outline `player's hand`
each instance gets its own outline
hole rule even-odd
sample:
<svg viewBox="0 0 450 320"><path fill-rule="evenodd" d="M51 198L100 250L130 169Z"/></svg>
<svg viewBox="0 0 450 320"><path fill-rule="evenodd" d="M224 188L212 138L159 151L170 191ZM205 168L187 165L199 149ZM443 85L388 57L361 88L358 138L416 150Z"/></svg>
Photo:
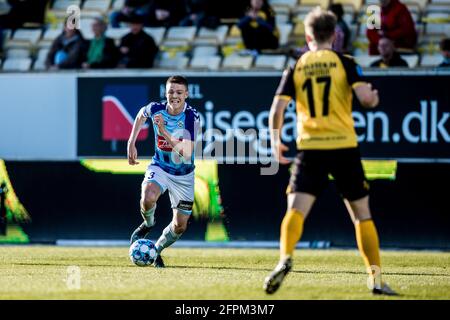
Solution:
<svg viewBox="0 0 450 320"><path fill-rule="evenodd" d="M368 84L370 90L371 90L373 105L372 103L372 107L376 107L377 106L379 102L379 98L378 91L377 89L373 89L371 83Z"/></svg>
<svg viewBox="0 0 450 320"><path fill-rule="evenodd" d="M291 161L287 159L287 158L283 156L283 152L287 152L289 149L287 146L280 142L279 142L275 144L273 149L274 151L274 156L277 161L281 164L289 164Z"/></svg>
<svg viewBox="0 0 450 320"><path fill-rule="evenodd" d="M157 126L158 128L158 130L162 135L165 130L164 118L163 118L162 114L158 114L154 116L154 122Z"/></svg>
<svg viewBox="0 0 450 320"><path fill-rule="evenodd" d="M135 165L139 164L139 162L135 160L137 160L137 150L134 144L130 144L130 142L127 147L128 163L131 165Z"/></svg>

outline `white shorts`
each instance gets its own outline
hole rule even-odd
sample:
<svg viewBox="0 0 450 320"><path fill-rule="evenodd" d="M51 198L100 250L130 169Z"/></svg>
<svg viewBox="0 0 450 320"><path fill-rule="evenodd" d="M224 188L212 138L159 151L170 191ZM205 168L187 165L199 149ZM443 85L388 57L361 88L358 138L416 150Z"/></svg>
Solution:
<svg viewBox="0 0 450 320"><path fill-rule="evenodd" d="M157 184L161 190L161 195L168 189L172 208L177 209L182 213L187 214L191 214L194 201L194 180L195 176L194 171L185 175L173 175L166 172L158 166L153 165L149 165L142 183L144 185L151 182Z"/></svg>

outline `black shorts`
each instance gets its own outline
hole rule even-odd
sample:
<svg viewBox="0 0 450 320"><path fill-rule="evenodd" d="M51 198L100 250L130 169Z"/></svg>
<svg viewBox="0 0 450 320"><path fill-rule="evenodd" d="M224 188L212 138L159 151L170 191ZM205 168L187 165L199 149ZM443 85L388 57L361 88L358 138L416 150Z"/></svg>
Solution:
<svg viewBox="0 0 450 320"><path fill-rule="evenodd" d="M303 192L311 194L317 197L325 189L328 184L330 173L336 181L337 188L344 198L353 201L364 197L369 194L369 186L364 174L360 155L359 148L347 148L345 149L321 150L302 150L296 156L288 187L288 193L297 192Z"/></svg>

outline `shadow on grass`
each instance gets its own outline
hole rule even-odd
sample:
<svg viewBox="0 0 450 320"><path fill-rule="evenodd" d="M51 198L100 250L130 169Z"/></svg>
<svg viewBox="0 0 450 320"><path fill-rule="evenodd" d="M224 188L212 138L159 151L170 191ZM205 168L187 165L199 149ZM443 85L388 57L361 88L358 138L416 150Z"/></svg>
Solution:
<svg viewBox="0 0 450 320"><path fill-rule="evenodd" d="M198 269L207 269L230 270L234 270L253 271L251 272L258 271L263 271L270 272L274 269L262 268L258 268L236 267L229 267L223 266L225 267L209 266L194 266L176 265L174 266L166 266L166 268L172 268L177 269L175 268ZM348 274L363 275L366 273L362 272L345 270L332 271L324 270L291 270L290 273L307 274ZM445 274L423 273L411 273L389 272L383 272L383 275L389 275L412 276L435 276L450 277L450 274Z"/></svg>

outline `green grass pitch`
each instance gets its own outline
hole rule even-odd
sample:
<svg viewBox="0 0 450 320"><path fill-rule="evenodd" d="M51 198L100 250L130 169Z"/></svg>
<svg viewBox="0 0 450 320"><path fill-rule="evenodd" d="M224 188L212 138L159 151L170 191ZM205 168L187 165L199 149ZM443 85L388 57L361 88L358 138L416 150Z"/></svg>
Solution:
<svg viewBox="0 0 450 320"><path fill-rule="evenodd" d="M267 296L262 289L263 280L276 264L279 251L271 249L202 249L168 248L163 255L168 268L140 267L132 265L128 257L128 247L108 248L93 248L42 246L0 246L0 299L192 299L196 300L209 299L381 299L450 299L450 252L404 251L382 251L382 261L386 281L402 295L398 297L375 297L367 290L363 262L356 250L296 250L293 271L288 275L279 291L273 295ZM71 289L67 287L68 266L76 266L80 268L80 289Z"/></svg>

